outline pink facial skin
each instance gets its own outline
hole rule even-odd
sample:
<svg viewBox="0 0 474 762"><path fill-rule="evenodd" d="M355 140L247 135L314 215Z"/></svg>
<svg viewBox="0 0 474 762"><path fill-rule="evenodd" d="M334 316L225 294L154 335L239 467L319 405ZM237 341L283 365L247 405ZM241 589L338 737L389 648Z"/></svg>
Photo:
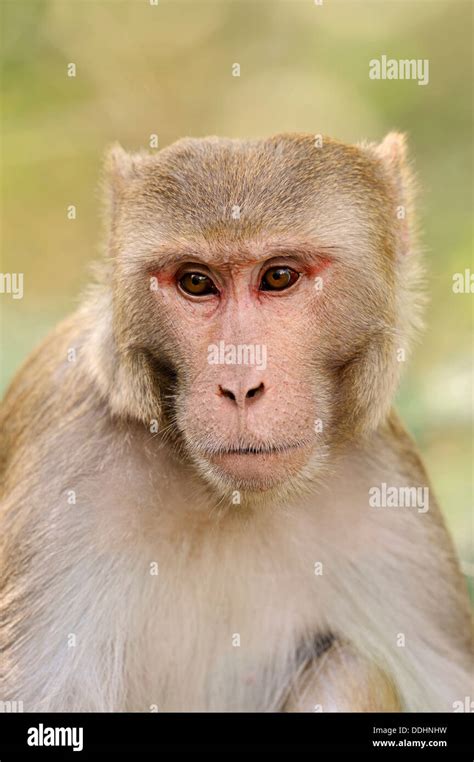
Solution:
<svg viewBox="0 0 474 762"><path fill-rule="evenodd" d="M292 474L297 474L306 464L316 443L315 420L324 416L324 388L315 389L312 359L321 322L316 319L322 295L315 287L315 278L330 272L333 259L315 252L312 257L300 256L297 250L283 255L260 257L247 255L237 262L235 254L230 258L231 263L211 260L210 256L171 260L163 267L147 272L158 280L157 309L162 301L170 318L169 327L182 354L176 359L186 381L186 392L176 402L177 423L186 438L190 453L196 461L230 484L265 490ZM188 294L179 283L186 273L200 273L208 278L217 293ZM264 290L265 276L272 278L273 268L280 268L291 278L298 276L295 282L279 290Z"/></svg>

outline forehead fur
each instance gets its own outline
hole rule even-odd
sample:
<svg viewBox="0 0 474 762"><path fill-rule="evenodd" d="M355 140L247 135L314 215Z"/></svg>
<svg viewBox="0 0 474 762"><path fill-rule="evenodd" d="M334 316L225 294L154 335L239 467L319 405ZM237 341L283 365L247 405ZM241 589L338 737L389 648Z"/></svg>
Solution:
<svg viewBox="0 0 474 762"><path fill-rule="evenodd" d="M339 237L359 235L362 249L370 239L371 244L386 246L386 232L393 205L390 195L390 183L381 161L372 149L348 145L325 137L320 147L312 135L282 134L263 140L237 140L221 138L183 139L155 154L121 154L116 171L124 233L136 235L139 224L145 225L148 238L151 226L170 239L190 236L212 243L225 233L228 239L258 238L260 234L313 236L324 245L344 244Z"/></svg>

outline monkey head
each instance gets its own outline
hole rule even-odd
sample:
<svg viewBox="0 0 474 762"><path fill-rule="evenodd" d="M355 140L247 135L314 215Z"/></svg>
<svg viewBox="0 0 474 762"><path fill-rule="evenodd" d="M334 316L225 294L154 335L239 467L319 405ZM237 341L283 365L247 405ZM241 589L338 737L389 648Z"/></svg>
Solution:
<svg viewBox="0 0 474 762"><path fill-rule="evenodd" d="M312 479L351 438L366 436L380 425L388 414L416 312L413 303L416 274L411 218L410 178L406 162L403 136L391 134L379 145L350 146L330 139L289 134L263 140L185 139L155 154L127 154L118 145L110 149L106 163L111 217L106 285L114 308L108 337L110 362L100 374L113 414L148 424L154 419L173 440L182 457L193 463L207 480L223 488L264 491Z"/></svg>

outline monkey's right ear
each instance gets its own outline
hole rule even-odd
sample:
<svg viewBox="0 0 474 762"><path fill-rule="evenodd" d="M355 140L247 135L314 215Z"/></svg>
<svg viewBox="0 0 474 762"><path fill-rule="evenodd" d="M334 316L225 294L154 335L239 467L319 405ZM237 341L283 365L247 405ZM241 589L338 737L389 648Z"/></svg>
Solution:
<svg viewBox="0 0 474 762"><path fill-rule="evenodd" d="M131 154L124 150L122 146L117 141L107 149L105 156L105 169L106 173L110 178L119 182L125 182L137 175L137 171L143 159L140 154Z"/></svg>
<svg viewBox="0 0 474 762"><path fill-rule="evenodd" d="M105 175L109 185L115 188L120 188L138 176L145 159L144 155L139 153L129 153L123 149L117 141L106 150L104 166Z"/></svg>
<svg viewBox="0 0 474 762"><path fill-rule="evenodd" d="M118 208L118 201L122 192L129 183L135 178L139 176L140 167L144 164L144 156L138 153L127 153L117 141L106 150L103 168L103 184L105 192L105 197L108 204L108 211L112 220L115 216Z"/></svg>

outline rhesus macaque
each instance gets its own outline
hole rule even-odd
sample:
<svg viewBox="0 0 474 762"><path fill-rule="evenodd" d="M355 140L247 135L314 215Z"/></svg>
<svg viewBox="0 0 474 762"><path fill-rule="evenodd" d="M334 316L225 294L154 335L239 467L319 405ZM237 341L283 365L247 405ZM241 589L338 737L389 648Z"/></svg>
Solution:
<svg viewBox="0 0 474 762"><path fill-rule="evenodd" d="M472 692L470 608L463 578L417 450L391 407L401 367L419 320L419 263L413 225L411 178L402 135L391 134L380 144L353 145L291 133L263 140L185 139L155 154L128 154L116 145L106 159L109 212L107 254L81 307L33 353L10 386L1 410L2 466L0 635L2 652L0 699L23 700L25 711L227 711L450 710Z"/></svg>

